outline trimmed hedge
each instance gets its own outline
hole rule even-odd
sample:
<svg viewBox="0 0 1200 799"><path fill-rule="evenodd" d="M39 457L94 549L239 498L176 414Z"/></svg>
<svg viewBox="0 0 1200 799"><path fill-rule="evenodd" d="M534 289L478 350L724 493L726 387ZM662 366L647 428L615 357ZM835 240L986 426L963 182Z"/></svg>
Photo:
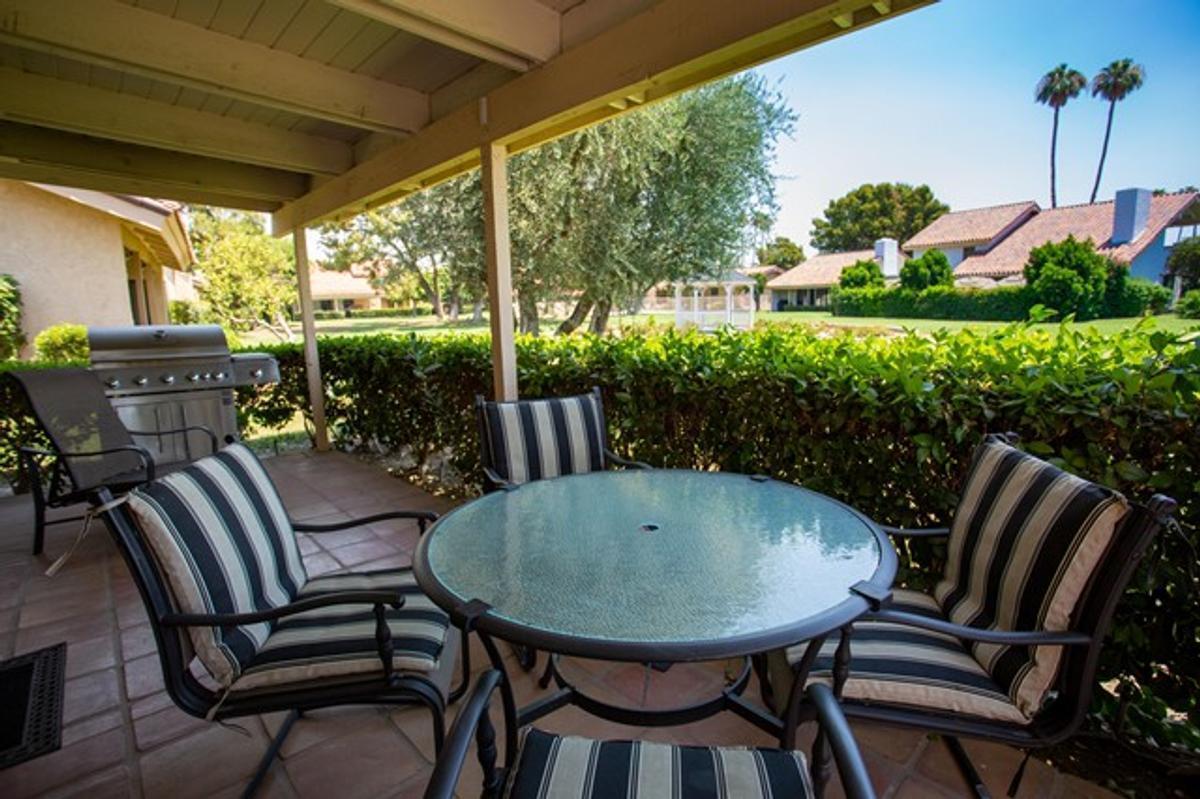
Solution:
<svg viewBox="0 0 1200 799"><path fill-rule="evenodd" d="M427 305L419 305L413 308L390 308L319 311L314 311L314 318L318 320L325 320L351 318L407 318L432 315L432 307Z"/></svg>
<svg viewBox="0 0 1200 799"><path fill-rule="evenodd" d="M1158 490L1181 501L1181 530L1162 533L1124 600L1102 666L1102 680L1118 680L1117 693L1102 692L1096 707L1106 721L1122 720L1124 731L1200 747L1200 607L1193 601L1200 587L1200 435L1200 348L1185 338L1153 330L1152 324L1109 336L1067 324L1049 329L1015 325L998 330L866 338L787 326L713 335L637 331L621 337L518 338L519 383L527 397L576 393L598 384L604 390L612 446L621 453L656 465L772 474L847 501L882 522L916 527L947 522L974 445L989 431L1017 431L1028 449L1140 499ZM325 337L320 344L329 418L340 446L411 455L412 476L429 484L455 485L464 494L474 491L479 468L473 397L490 389L490 351L486 335ZM265 429L280 426L308 407L300 345L278 345L282 383L238 392L245 418ZM945 556L937 544L917 540L903 550L903 581L926 586ZM1168 723L1167 714L1181 714L1190 724Z"/></svg>
<svg viewBox="0 0 1200 799"><path fill-rule="evenodd" d="M1027 286L1003 286L992 289L966 289L949 286L935 286L919 292L901 288L870 288L856 289L834 288L831 293L831 311L836 316L945 319L979 321L1019 321L1028 318L1030 309L1038 303L1033 293Z"/></svg>

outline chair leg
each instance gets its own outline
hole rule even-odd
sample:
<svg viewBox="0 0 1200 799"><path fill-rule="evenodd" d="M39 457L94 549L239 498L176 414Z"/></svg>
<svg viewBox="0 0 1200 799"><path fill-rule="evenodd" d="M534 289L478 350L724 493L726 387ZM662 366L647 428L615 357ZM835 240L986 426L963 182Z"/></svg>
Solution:
<svg viewBox="0 0 1200 799"><path fill-rule="evenodd" d="M460 646L461 656L461 680L460 684L452 689L447 699L447 704L452 704L458 701L466 692L469 687L471 670L469 634L464 631L461 634L461 642Z"/></svg>
<svg viewBox="0 0 1200 799"><path fill-rule="evenodd" d="M46 506L44 490L41 475L36 463L31 456L25 455L22 459L30 486L34 507L34 528L33 555L37 556L43 553L46 522Z"/></svg>
<svg viewBox="0 0 1200 799"><path fill-rule="evenodd" d="M991 795L967 753L957 737L945 735L942 737L960 772L966 781L973 795L979 799L991 799Z"/></svg>
<svg viewBox="0 0 1200 799"><path fill-rule="evenodd" d="M532 671L536 668L538 656L538 650L534 648L520 645L514 647L518 662L524 671L528 672Z"/></svg>
<svg viewBox="0 0 1200 799"><path fill-rule="evenodd" d="M255 795L260 787L266 775L280 751L283 743L300 714L300 710L292 710L288 714L260 761L255 773L242 794L243 799L249 799Z"/></svg>

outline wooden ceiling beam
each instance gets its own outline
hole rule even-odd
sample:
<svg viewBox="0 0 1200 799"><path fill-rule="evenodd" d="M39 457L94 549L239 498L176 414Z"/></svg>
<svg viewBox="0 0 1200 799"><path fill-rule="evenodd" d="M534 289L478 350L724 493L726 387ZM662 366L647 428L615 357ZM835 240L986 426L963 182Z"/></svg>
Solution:
<svg viewBox="0 0 1200 799"><path fill-rule="evenodd" d="M434 121L420 133L387 149L342 175L330 179L273 214L273 228L280 236L302 225L345 216L382 204L408 191L412 184L428 185L433 174L445 179L476 165L478 149L490 141L503 143L513 152L536 145L623 112L618 106L637 107L629 98L642 98L649 103L846 32L833 19L848 12L854 13L852 31L883 19L869 0L794 0L784 3L773 0L665 0L568 50L541 67L499 86L480 99ZM888 17L928 4L935 0L893 0Z"/></svg>
<svg viewBox="0 0 1200 799"><path fill-rule="evenodd" d="M392 133L409 133L423 128L429 121L429 95L411 89L336 68L112 0L0 0L0 40L15 46L58 55L294 113L327 120L354 127Z"/></svg>
<svg viewBox="0 0 1200 799"><path fill-rule="evenodd" d="M122 143L12 122L0 122L0 175L61 185L73 185L105 191L193 201L201 195L223 198L222 204L245 208L277 207L281 202L301 196L309 188L309 179L303 174L131 144Z"/></svg>
<svg viewBox="0 0 1200 799"><path fill-rule="evenodd" d="M353 147L343 142L289 131L115 92L7 68L0 68L0 118L103 138L306 173L339 174L354 165Z"/></svg>

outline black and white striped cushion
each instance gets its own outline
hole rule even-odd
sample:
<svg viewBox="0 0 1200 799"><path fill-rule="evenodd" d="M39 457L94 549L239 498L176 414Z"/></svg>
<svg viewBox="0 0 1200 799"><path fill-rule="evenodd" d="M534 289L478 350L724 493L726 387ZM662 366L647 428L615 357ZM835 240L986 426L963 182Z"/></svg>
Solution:
<svg viewBox="0 0 1200 799"><path fill-rule="evenodd" d="M482 409L486 439L493 470L507 482L517 485L535 480L604 469L605 430L602 409L597 395L592 393L572 397L506 402L485 402Z"/></svg>
<svg viewBox="0 0 1200 799"><path fill-rule="evenodd" d="M858 621L854 625L850 643L851 663L849 677L844 686L843 695L848 700L906 706L961 716L971 716L1023 724L1027 720L1006 694L957 638L894 623ZM891 609L934 618L944 618L937 601L926 594L904 589L895 589ZM830 682L838 639L835 634L823 645L810 673L810 681ZM790 664L798 662L807 648L807 643L787 649L787 658Z"/></svg>
<svg viewBox="0 0 1200 799"><path fill-rule="evenodd" d="M629 797L686 797L690 799L766 799L782 797L811 797L813 793L805 759L801 752L764 749L686 746L634 741L603 741L550 734L528 727L523 733L519 759L505 791L506 799L625 799Z"/></svg>
<svg viewBox="0 0 1200 799"><path fill-rule="evenodd" d="M280 619L233 686L235 691L250 690L318 679L350 676L381 672L382 667L375 640L374 606L354 604L325 607ZM397 671L431 672L437 668L449 625L449 618L420 590L410 569L391 570L319 577L311 579L301 590L298 599L350 590L398 590L406 599L401 609L386 609L394 649L393 666Z"/></svg>
<svg viewBox="0 0 1200 799"><path fill-rule="evenodd" d="M978 449L951 528L946 569L934 593L945 615L955 623L988 629L1062 631L1070 628L1072 614L1093 572L1098 568L1117 529L1129 508L1122 495L1082 479L1012 447L998 438L990 438ZM974 642L970 651L1022 712L1030 718L1038 712L1056 676L1062 653L1062 647L1002 646Z"/></svg>
<svg viewBox="0 0 1200 799"><path fill-rule="evenodd" d="M235 444L129 494L130 509L161 568L181 613L241 613L259 611L290 604L308 581L290 521L269 478L255 456L241 444ZM190 627L189 634L197 656L219 684L230 685L268 639L272 629L269 622L231 627Z"/></svg>

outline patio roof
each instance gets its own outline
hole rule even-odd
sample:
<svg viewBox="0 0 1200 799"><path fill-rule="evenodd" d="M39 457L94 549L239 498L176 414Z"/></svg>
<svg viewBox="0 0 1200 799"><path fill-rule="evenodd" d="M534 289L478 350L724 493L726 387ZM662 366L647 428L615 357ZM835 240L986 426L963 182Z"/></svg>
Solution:
<svg viewBox="0 0 1200 799"><path fill-rule="evenodd" d="M933 2L929 0L614 0L472 0L221 0L168 2L157 0L0 0L0 177L272 212L273 231L284 236L316 223L360 212L482 165L496 396L510 398L516 394L507 217L506 159L509 155L695 86ZM317 444L327 445L304 236L294 236Z"/></svg>

